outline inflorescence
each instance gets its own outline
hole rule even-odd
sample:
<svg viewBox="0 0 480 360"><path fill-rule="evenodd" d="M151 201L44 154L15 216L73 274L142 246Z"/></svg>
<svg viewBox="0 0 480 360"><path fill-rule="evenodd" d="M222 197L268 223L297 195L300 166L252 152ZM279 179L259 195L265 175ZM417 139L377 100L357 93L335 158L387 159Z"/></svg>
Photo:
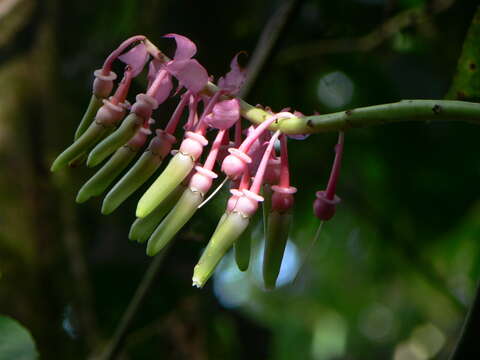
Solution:
<svg viewBox="0 0 480 360"><path fill-rule="evenodd" d="M107 57L102 68L94 72L93 94L85 114L75 133L74 142L56 158L51 167L52 172L85 161L89 168L108 161L78 191L76 202L82 203L105 192L116 179L120 178L105 196L102 207L102 214L109 214L116 209L155 173L169 153L173 155L167 166L140 199L136 211L136 219L130 228L129 239L143 243L147 241L147 254L153 256L165 248L205 201L220 170L229 181L230 195L225 210L207 246L194 270L193 285L202 288L226 252L233 246L238 267L242 272L248 268L250 256L250 236L252 219L262 201L268 215L265 221L265 247L263 263L264 282L267 288L274 288L279 272L291 222L296 188L291 186L286 135L269 129L280 119L296 118L304 116L298 112L291 113L287 108L276 114L268 108L263 109L269 114L259 126L243 127L240 100L235 97L244 82L246 74L238 62L238 53L231 62L230 71L213 85L213 79L199 62L193 58L197 50L195 44L186 37L176 34L164 35L176 42L176 50L172 59L168 58L143 35L129 38ZM326 190L317 192L313 213L323 222L333 217L339 199L335 194L343 150L343 133L340 133L333 167ZM156 126L151 114L170 97L177 97L179 101L167 124L161 128ZM136 95L133 105L128 102L127 97L133 79L143 72L144 67L148 67L146 92ZM115 60L124 64L123 77L112 92L117 75L111 70ZM178 150L172 150L180 125L185 132ZM206 137L207 131L215 132L208 154L203 156L205 147L210 144ZM122 174L149 142L146 148L129 170Z"/></svg>

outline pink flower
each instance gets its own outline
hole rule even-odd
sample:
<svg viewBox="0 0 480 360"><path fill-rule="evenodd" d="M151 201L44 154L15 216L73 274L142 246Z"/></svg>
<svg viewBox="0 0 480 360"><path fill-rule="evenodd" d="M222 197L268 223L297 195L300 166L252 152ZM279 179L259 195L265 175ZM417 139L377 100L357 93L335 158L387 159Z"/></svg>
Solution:
<svg viewBox="0 0 480 360"><path fill-rule="evenodd" d="M228 129L234 125L240 118L240 106L237 98L232 99L220 101L215 104L211 113L206 116L205 120L210 127L222 130Z"/></svg>
<svg viewBox="0 0 480 360"><path fill-rule="evenodd" d="M239 53L231 60L229 72L218 80L216 92L206 69L194 57L197 51L196 45L186 37L176 34L166 34L165 38L175 40L176 46L173 58L169 59L142 35L131 37L125 41L107 57L101 69L96 70L92 98L72 145L59 155L52 165L52 172L88 155L87 166L94 166L109 158L103 166L80 191L77 200L82 202L103 192L126 168L142 148L146 147L135 163L110 190L103 201L102 213L110 214L150 178L169 154L174 154L167 166L140 199L136 210L137 219L131 229L131 238L143 242L148 238L147 255L155 255L169 243L205 201L214 195L215 191L205 200L219 175L218 166L225 175L224 180L230 179L230 197L227 202L225 211L194 271L192 284L202 287L209 278L222 257L247 229L260 204L266 200L268 213L264 265L264 282L269 289L275 286L289 232L296 188L291 186L287 144L288 138L302 138L306 136L292 136L270 131L271 125L289 118L302 117L300 112L291 113L289 107L276 114L266 107L266 120L242 133L241 117L243 102L235 97L245 80L246 71L238 64ZM339 199L335 194L343 150L343 133L340 133L334 162L326 191L318 191L314 206L315 215L323 220L331 219ZM170 97L178 97L178 105L166 124L155 126L154 111ZM148 64L147 87L144 93L136 94L134 103L131 107L128 101L132 79L139 75ZM115 82L117 75L111 71L113 63L118 60L125 65L121 81ZM177 149L171 151L176 140L177 129L185 132ZM215 139L209 143L208 131L214 129L217 133ZM280 143L280 154L274 148L278 139ZM210 149L206 158L201 158L208 145ZM242 261L242 271L248 266L248 261ZM177 90L171 94L175 84Z"/></svg>
<svg viewBox="0 0 480 360"><path fill-rule="evenodd" d="M233 58L230 64L231 70L223 77L218 80L218 86L224 91L232 95L236 95L243 85L245 81L246 77L246 71L239 66L238 61L238 56L243 53L241 51Z"/></svg>
<svg viewBox="0 0 480 360"><path fill-rule="evenodd" d="M329 220L334 216L336 209L336 205L340 202L340 198L335 194L336 186L339 176L343 153L344 145L344 133L340 131L337 144L335 148L336 154L327 187L326 191L318 191L316 194L316 199L314 202L314 213L316 217L324 221Z"/></svg>

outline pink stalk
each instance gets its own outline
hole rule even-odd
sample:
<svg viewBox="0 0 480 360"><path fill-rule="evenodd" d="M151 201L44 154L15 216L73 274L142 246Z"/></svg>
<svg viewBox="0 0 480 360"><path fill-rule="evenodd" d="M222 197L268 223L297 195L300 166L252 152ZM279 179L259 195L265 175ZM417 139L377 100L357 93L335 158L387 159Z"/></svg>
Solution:
<svg viewBox="0 0 480 360"><path fill-rule="evenodd" d="M215 164L216 159L222 143L226 130L219 130L215 139L212 145L211 149L203 166L203 168L208 170L212 170Z"/></svg>
<svg viewBox="0 0 480 360"><path fill-rule="evenodd" d="M219 130L215 139L213 143L209 154L203 166L196 166L195 169L196 171L189 183L189 187L194 190L198 191L205 195L210 189L212 185L213 180L219 176L214 172L212 171L215 161L220 149L226 130ZM225 179L216 190L211 193L209 197L198 206L200 208L212 198L219 190L225 183L226 179ZM196 134L197 137L202 135Z"/></svg>
<svg viewBox="0 0 480 360"><path fill-rule="evenodd" d="M185 107L190 97L190 91L187 91L181 98L181 99L176 108L165 128L165 132L169 134L173 134L175 131Z"/></svg>
<svg viewBox="0 0 480 360"><path fill-rule="evenodd" d="M269 159L275 143L280 134L280 131L277 131L271 138L260 163L256 174L252 184L250 188L250 191L256 194L259 194L263 181L264 176Z"/></svg>
<svg viewBox="0 0 480 360"><path fill-rule="evenodd" d="M236 206L239 198L243 196L243 190L248 190L250 180L250 176L248 167L246 167L242 175L241 180L235 180L236 186L232 185L230 190L231 196L228 201L226 210L229 214Z"/></svg>
<svg viewBox="0 0 480 360"><path fill-rule="evenodd" d="M226 136L223 137L222 144L223 145L227 147L229 146L230 142L230 135L227 131Z"/></svg>
<svg viewBox="0 0 480 360"><path fill-rule="evenodd" d="M217 178L218 175L214 172L212 170L215 164L216 158L222 145L223 138L227 130L223 129L218 131L217 135L213 143L209 154L202 168L201 166L195 166L196 172L190 182L190 187L199 191L205 195L211 188L213 179ZM226 177L219 186L210 194L208 198L201 203L198 207L199 208L203 207L209 200L215 196L217 192L221 189L226 182L227 178Z"/></svg>
<svg viewBox="0 0 480 360"><path fill-rule="evenodd" d="M335 196L336 185L339 176L342 159L344 143L344 132L339 132L338 140L337 144L335 148L336 152L334 162L328 183L325 196L329 200L333 200Z"/></svg>
<svg viewBox="0 0 480 360"><path fill-rule="evenodd" d="M136 42L145 41L146 37L142 35L138 35L136 36L130 37L120 44L118 48L113 51L107 58L104 63L102 69L102 74L106 76L110 74L111 68L114 61L132 44Z"/></svg>
<svg viewBox="0 0 480 360"><path fill-rule="evenodd" d="M195 132L202 135L204 134L208 126L206 122L204 120L208 114L209 115L212 112L213 108L218 101L219 97L223 94L221 90L219 90L211 97L206 106L203 112L199 121L196 129Z"/></svg>
<svg viewBox="0 0 480 360"><path fill-rule="evenodd" d="M246 153L248 152L251 146L258 137L277 119L277 115L274 115L269 118L256 127L254 131L252 131L242 143L238 149L240 151Z"/></svg>
<svg viewBox="0 0 480 360"><path fill-rule="evenodd" d="M184 127L185 130L190 131L193 129L197 121L197 116L198 118L197 111L198 103L199 99L198 96L191 95L189 98L189 115L187 121L187 122Z"/></svg>
<svg viewBox="0 0 480 360"><path fill-rule="evenodd" d="M163 78L168 74L166 70L160 70L157 74L153 82L149 88L148 87L147 94L148 96L155 97L155 95L159 88L162 84Z"/></svg>
<svg viewBox="0 0 480 360"><path fill-rule="evenodd" d="M287 136L283 134L280 136L281 152L280 177L279 186L283 188L287 188L290 186L289 177L290 179L289 172L288 156L287 141Z"/></svg>
<svg viewBox="0 0 480 360"><path fill-rule="evenodd" d="M127 66L122 79L113 96L109 101L115 105L119 103L123 103L125 100L128 93L129 88L131 84L132 78L132 72L129 66Z"/></svg>
<svg viewBox="0 0 480 360"><path fill-rule="evenodd" d="M239 186L238 185L238 190L242 191L240 190L248 189L249 184L250 180L250 175L248 167L246 167L244 172L241 178Z"/></svg>
<svg viewBox="0 0 480 360"><path fill-rule="evenodd" d="M242 130L241 119L238 119L238 120L235 125L235 147L237 147L237 148L241 145L242 141Z"/></svg>

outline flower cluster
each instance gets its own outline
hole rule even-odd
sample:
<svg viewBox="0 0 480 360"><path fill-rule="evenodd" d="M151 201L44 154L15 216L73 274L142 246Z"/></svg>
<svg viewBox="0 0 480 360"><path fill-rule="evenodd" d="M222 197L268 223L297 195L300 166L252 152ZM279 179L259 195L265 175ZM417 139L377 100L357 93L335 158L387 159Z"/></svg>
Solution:
<svg viewBox="0 0 480 360"><path fill-rule="evenodd" d="M242 127L241 102L235 96L245 80L245 71L239 66L237 54L230 63L230 71L213 85L212 78L201 64L193 58L197 50L195 44L186 37L176 34L169 34L164 37L173 40L177 43L174 56L170 59L159 50L144 36L135 36L128 39L109 55L102 68L94 72L93 94L86 112L75 134L74 142L56 158L51 167L52 172L83 161L90 167L106 162L79 190L76 201L81 203L104 192L116 181L105 196L102 207L102 214L109 214L116 209L156 172L170 152L173 156L163 171L139 200L135 220L130 229L129 239L140 242L147 242L146 253L152 256L163 250L203 203L219 174L218 167L229 181L230 195L225 210L207 246L194 270L193 285L200 287L204 285L227 250L234 246L239 270L247 270L250 257L250 238L241 234L248 234L252 217L262 201L267 211L263 272L266 288L274 288L288 237L296 188L290 185L290 174L288 160L287 135L269 129L280 119L303 116L299 113L266 111L268 116L257 126ZM315 215L324 221L331 218L338 200L335 191L343 146L343 134L340 134L337 154L326 192L318 192L314 207ZM151 114L171 96L180 100L165 126L157 126ZM127 97L132 80L148 67L146 92L136 95L133 105L128 102ZM115 60L124 64L123 76L113 91L117 75L111 70ZM180 125L185 133L177 150L172 150ZM206 138L207 132L213 133L211 142ZM208 154L203 154L210 143Z"/></svg>

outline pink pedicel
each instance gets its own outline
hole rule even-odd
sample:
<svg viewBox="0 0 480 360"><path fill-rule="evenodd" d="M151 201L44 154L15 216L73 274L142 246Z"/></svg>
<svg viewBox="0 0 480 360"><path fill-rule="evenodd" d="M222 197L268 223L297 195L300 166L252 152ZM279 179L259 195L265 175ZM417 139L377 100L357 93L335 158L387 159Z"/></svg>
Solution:
<svg viewBox="0 0 480 360"><path fill-rule="evenodd" d="M191 94L188 90L186 93L181 96L181 99L167 124L165 128L165 132L172 134L174 133L176 129L187 104L188 103L191 96Z"/></svg>
<svg viewBox="0 0 480 360"><path fill-rule="evenodd" d="M228 201L227 202L226 212L229 213L233 211L237 203L238 199L242 196L243 196L243 190L248 189L248 188L250 184L250 175L247 167L245 172L242 176L240 180L236 180L232 182L232 187L229 191L230 191L231 195ZM236 188L234 187L237 186Z"/></svg>
<svg viewBox="0 0 480 360"><path fill-rule="evenodd" d="M197 110L199 101L200 101L200 97L198 96L193 96L193 95L188 97L188 110L189 114L186 122L183 128L187 131L193 131L198 122L198 114Z"/></svg>
<svg viewBox="0 0 480 360"><path fill-rule="evenodd" d="M254 141L247 153L251 160L251 161L248 165L249 172L252 174L255 174L262 159L266 148L271 137L271 131L265 131ZM250 126L247 131L247 138L255 129L255 127ZM271 159L269 159L269 165L271 162L271 160L274 156L275 151L272 151ZM266 175L264 176L268 177L269 170L269 166L267 166Z"/></svg>
<svg viewBox="0 0 480 360"><path fill-rule="evenodd" d="M213 180L219 176L216 173L212 171L216 158L218 155L226 130L220 130L217 135L212 145L209 155L208 155L203 167L199 166L195 167L196 172L192 177L189 183L189 187L193 190L198 191L204 195L209 191L212 185Z"/></svg>
<svg viewBox="0 0 480 360"><path fill-rule="evenodd" d="M187 131L185 135L179 150L182 154L191 156L194 161L198 160L202 153L204 147L208 144L208 140L206 139L204 135L208 126L205 121L205 119L212 110L216 102L219 98L221 94L217 91L210 99L205 108L201 117L198 121L195 131ZM192 113L189 115L193 115Z"/></svg>
<svg viewBox="0 0 480 360"><path fill-rule="evenodd" d="M287 138L285 135L281 135L280 138L281 152L279 181L278 185L273 185L271 188L273 192L272 197L272 205L271 207L272 211L276 211L282 213L289 211L293 207L294 201L293 195L297 192L296 188L290 185L290 174L288 160Z"/></svg>
<svg viewBox="0 0 480 360"><path fill-rule="evenodd" d="M339 132L338 141L335 147L336 154L330 175L326 191L318 191L313 206L315 216L320 219L325 221L330 219L334 216L336 209L336 205L342 200L335 194L336 186L338 181L342 159L344 146L344 132Z"/></svg>
<svg viewBox="0 0 480 360"><path fill-rule="evenodd" d="M108 75L110 73L113 62L119 58L131 45L137 42L142 42L147 39L146 38L145 36L141 35L137 35L131 37L127 39L118 46L106 59L103 65L102 70L104 75Z"/></svg>
<svg viewBox="0 0 480 360"><path fill-rule="evenodd" d="M168 99L173 88L173 85L171 76L166 70L162 69L155 74L152 82L149 85L147 92L147 95L155 99L159 105Z"/></svg>
<svg viewBox="0 0 480 360"><path fill-rule="evenodd" d="M260 135L265 132L270 125L279 118L290 118L295 116L293 114L286 112L281 112L271 116L255 128L242 143L238 149L229 149L230 155L225 158L222 164L222 171L229 177L233 179L238 178L243 173L246 166L253 161L251 157L247 154L251 146Z"/></svg>
<svg viewBox="0 0 480 360"><path fill-rule="evenodd" d="M269 160L265 175L264 182L264 184L272 185L277 184L280 178L281 168L281 159L277 157L272 156Z"/></svg>
<svg viewBox="0 0 480 360"><path fill-rule="evenodd" d="M242 196L240 196L235 206L233 211L238 212L247 217L250 217L254 214L258 207L259 202L263 201L263 197L259 195L270 156L274 146L275 142L280 134L278 131L271 138L258 168L258 170L251 185L249 190L246 189L242 190Z"/></svg>
<svg viewBox="0 0 480 360"><path fill-rule="evenodd" d="M224 135L224 137L222 143L219 150L219 153L216 159L217 164L220 165L228 154L228 150L229 148L234 146L234 144L233 142L229 140L228 131L225 137Z"/></svg>
<svg viewBox="0 0 480 360"><path fill-rule="evenodd" d="M137 35L126 40L107 57L101 69L94 71L95 79L93 85L93 94L100 98L107 98L110 94L113 88L113 81L118 77L111 69L113 62L118 59L124 62L125 64L130 65L130 61L134 61L132 56L126 56L124 61L120 58L125 50L134 43L144 41L146 38L142 35ZM132 65L135 63L139 65L138 61L132 63ZM131 66L133 70L138 68ZM145 62L149 59L147 55L147 59Z"/></svg>

